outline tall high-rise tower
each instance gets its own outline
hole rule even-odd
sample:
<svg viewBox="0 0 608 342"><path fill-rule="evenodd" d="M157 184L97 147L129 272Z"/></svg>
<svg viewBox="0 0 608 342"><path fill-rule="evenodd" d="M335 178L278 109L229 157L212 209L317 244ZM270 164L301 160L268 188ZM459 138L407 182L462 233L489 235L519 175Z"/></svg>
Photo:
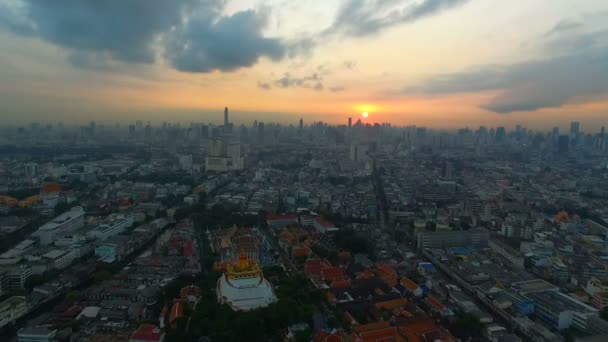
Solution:
<svg viewBox="0 0 608 342"><path fill-rule="evenodd" d="M348 120L348 127L349 129L352 128L352 117L349 117Z"/></svg>
<svg viewBox="0 0 608 342"><path fill-rule="evenodd" d="M264 143L264 123L262 122L258 122L258 143Z"/></svg>
<svg viewBox="0 0 608 342"><path fill-rule="evenodd" d="M303 118L301 118L300 117L299 126L300 132L303 128Z"/></svg>
<svg viewBox="0 0 608 342"><path fill-rule="evenodd" d="M572 136L576 136L579 133L580 129L580 122L576 121L572 121L570 125L570 132Z"/></svg>
<svg viewBox="0 0 608 342"><path fill-rule="evenodd" d="M225 107L224 114L224 126L228 127L229 123L229 114L228 107Z"/></svg>

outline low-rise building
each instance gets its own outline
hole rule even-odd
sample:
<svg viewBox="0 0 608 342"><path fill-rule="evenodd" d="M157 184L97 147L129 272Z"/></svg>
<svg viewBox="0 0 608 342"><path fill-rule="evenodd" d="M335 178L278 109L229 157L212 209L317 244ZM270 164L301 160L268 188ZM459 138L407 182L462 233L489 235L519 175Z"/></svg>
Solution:
<svg viewBox="0 0 608 342"><path fill-rule="evenodd" d="M128 253L130 249L129 246L129 236L116 236L105 241L98 243L95 248L95 255L100 261L104 262L109 263L122 260Z"/></svg>
<svg viewBox="0 0 608 342"><path fill-rule="evenodd" d="M417 245L419 249L425 249L459 247L472 247L479 248L487 246L488 244L490 234L488 230L481 228L473 229L461 231L440 231L436 232L426 231L419 232L417 236Z"/></svg>
<svg viewBox="0 0 608 342"><path fill-rule="evenodd" d="M38 238L42 245L48 245L54 243L56 234L62 231L74 231L84 226L84 219L85 213L83 207L74 207L69 211L62 214L41 226L32 236Z"/></svg>
<svg viewBox="0 0 608 342"><path fill-rule="evenodd" d="M165 333L159 329L155 326L150 324L142 324L130 337L129 342L160 342L164 341Z"/></svg>
<svg viewBox="0 0 608 342"><path fill-rule="evenodd" d="M116 235L123 232L128 228L132 227L135 218L131 215L127 215L117 214L110 217L104 222L100 223L97 227L86 233L87 238L91 240L104 240L108 238Z"/></svg>
<svg viewBox="0 0 608 342"><path fill-rule="evenodd" d="M57 332L56 330L45 327L26 327L28 328L23 328L18 331L18 342L51 342L55 341L55 337Z"/></svg>
<svg viewBox="0 0 608 342"><path fill-rule="evenodd" d="M58 249L54 249L41 256L48 262L49 268L61 270L66 268L74 262L74 257L72 251Z"/></svg>
<svg viewBox="0 0 608 342"><path fill-rule="evenodd" d="M0 328L12 322L23 315L27 312L27 305L26 298L18 296L13 296L0 303Z"/></svg>
<svg viewBox="0 0 608 342"><path fill-rule="evenodd" d="M27 281L32 274L32 267L27 265L19 265L21 266L16 266L9 269L6 275L8 279L8 286L9 290L19 290L24 289Z"/></svg>
<svg viewBox="0 0 608 342"><path fill-rule="evenodd" d="M267 215L266 220L267 224L271 227L281 228L286 226L298 224L298 216L295 214L291 214L275 215L269 214L271 215Z"/></svg>
<svg viewBox="0 0 608 342"><path fill-rule="evenodd" d="M560 292L547 291L543 292L531 293L525 296L533 300L535 303L534 316L550 328L557 330L563 330L572 327L583 332L587 332L587 323L590 317L597 317L598 310L585 304Z"/></svg>

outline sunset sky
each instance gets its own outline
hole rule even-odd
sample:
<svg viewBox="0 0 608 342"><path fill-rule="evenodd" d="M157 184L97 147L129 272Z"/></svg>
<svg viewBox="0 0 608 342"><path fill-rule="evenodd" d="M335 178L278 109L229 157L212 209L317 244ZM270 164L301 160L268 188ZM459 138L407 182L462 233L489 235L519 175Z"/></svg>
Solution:
<svg viewBox="0 0 608 342"><path fill-rule="evenodd" d="M370 112L366 121L448 128L522 124L534 128L564 127L572 120L581 121L583 130L594 131L608 122L608 0L528 0L524 1L476 0L160 0L89 1L85 0L0 0L0 124L19 124L33 121L56 122L126 122L135 120L221 122L223 106L229 105L234 122L249 124L255 119L295 124L302 116L307 123L320 120L331 123L345 123L348 117L359 118L362 112Z"/></svg>

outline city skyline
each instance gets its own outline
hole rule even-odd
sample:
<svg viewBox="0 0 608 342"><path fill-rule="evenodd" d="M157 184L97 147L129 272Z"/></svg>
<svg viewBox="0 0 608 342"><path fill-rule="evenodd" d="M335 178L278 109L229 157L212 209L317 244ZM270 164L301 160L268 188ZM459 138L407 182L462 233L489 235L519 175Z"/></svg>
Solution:
<svg viewBox="0 0 608 342"><path fill-rule="evenodd" d="M235 122L248 124L254 120L297 125L301 116L308 122L321 121L339 125L368 111L370 123L387 122L400 126L417 125L438 128L524 126L549 131L554 125L565 129L571 121L580 121L583 127L598 127L607 123L608 103L601 98L608 90L605 78L608 47L602 36L606 31L607 6L600 1L558 1L550 7L540 0L519 4L457 0L375 1L346 0L332 3L313 1L305 5L287 1L180 1L151 5L147 2L132 1L128 7L114 2L98 8L87 2L48 5L24 0L9 0L0 5L0 41L6 48L0 59L0 96L3 106L0 123L22 125L32 121L53 122L128 122L137 120L163 122L167 117L180 122L222 122L216 114L226 105L231 108Z"/></svg>

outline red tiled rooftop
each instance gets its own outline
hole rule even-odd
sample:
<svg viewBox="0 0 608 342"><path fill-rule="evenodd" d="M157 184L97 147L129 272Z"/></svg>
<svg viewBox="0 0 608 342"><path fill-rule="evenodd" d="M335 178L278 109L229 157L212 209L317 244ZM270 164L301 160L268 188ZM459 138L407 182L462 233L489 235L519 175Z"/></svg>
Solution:
<svg viewBox="0 0 608 342"><path fill-rule="evenodd" d="M343 270L339 267L329 267L321 270L321 274L324 279L329 280L340 280L344 278L344 274Z"/></svg>
<svg viewBox="0 0 608 342"><path fill-rule="evenodd" d="M178 299L173 305L170 310L169 322L172 323L177 319L183 316L183 307L182 303Z"/></svg>
<svg viewBox="0 0 608 342"><path fill-rule="evenodd" d="M440 336L441 341L448 342L453 342L457 340L454 337L435 323L432 319L428 318L424 319L415 321L417 322L408 323L399 327L399 331L406 337L409 342L422 342L427 340L426 337L432 335Z"/></svg>
<svg viewBox="0 0 608 342"><path fill-rule="evenodd" d="M386 328L390 326L390 322L373 322L375 323L371 323L357 326L353 328L353 332L359 333L377 330Z"/></svg>
<svg viewBox="0 0 608 342"><path fill-rule="evenodd" d="M266 217L267 220L279 220L296 219L298 215L294 214L268 214Z"/></svg>
<svg viewBox="0 0 608 342"><path fill-rule="evenodd" d="M386 264L378 264L377 266L378 270L385 274L396 275L396 271L390 266Z"/></svg>
<svg viewBox="0 0 608 342"><path fill-rule="evenodd" d="M331 288L350 288L351 286L352 285L350 280L349 279L346 279L342 280L337 280L332 282L331 284Z"/></svg>
<svg viewBox="0 0 608 342"><path fill-rule="evenodd" d="M319 274L321 271L321 266L322 264L321 259L309 259L305 261L304 269L305 273L310 275Z"/></svg>
<svg viewBox="0 0 608 342"><path fill-rule="evenodd" d="M292 251L292 256L296 257L301 256L306 256L310 253L310 249L306 247L303 247L299 248L294 248Z"/></svg>
<svg viewBox="0 0 608 342"><path fill-rule="evenodd" d="M335 225L327 220L319 216L320 217L316 217L315 220L324 227L327 228L331 228L335 227Z"/></svg>
<svg viewBox="0 0 608 342"><path fill-rule="evenodd" d="M403 298L400 298L396 299L386 301L375 303L376 308L380 309L391 310L405 306L409 302L405 299Z"/></svg>
<svg viewBox="0 0 608 342"><path fill-rule="evenodd" d="M337 331L332 333L325 331L321 331L315 335L314 339L312 340L315 342L341 342L345 341L344 336L345 338L345 334L340 330Z"/></svg>
<svg viewBox="0 0 608 342"><path fill-rule="evenodd" d="M160 341L162 336L162 332L153 325L151 324L142 324L131 336L131 340L146 341Z"/></svg>
<svg viewBox="0 0 608 342"><path fill-rule="evenodd" d="M387 322L378 322L360 326L353 328L354 332L351 340L359 342L382 342L403 341L396 327L392 326Z"/></svg>
<svg viewBox="0 0 608 342"><path fill-rule="evenodd" d="M435 308L436 310L441 311L445 310L445 306L438 301L432 297L427 297L425 300L428 304Z"/></svg>

